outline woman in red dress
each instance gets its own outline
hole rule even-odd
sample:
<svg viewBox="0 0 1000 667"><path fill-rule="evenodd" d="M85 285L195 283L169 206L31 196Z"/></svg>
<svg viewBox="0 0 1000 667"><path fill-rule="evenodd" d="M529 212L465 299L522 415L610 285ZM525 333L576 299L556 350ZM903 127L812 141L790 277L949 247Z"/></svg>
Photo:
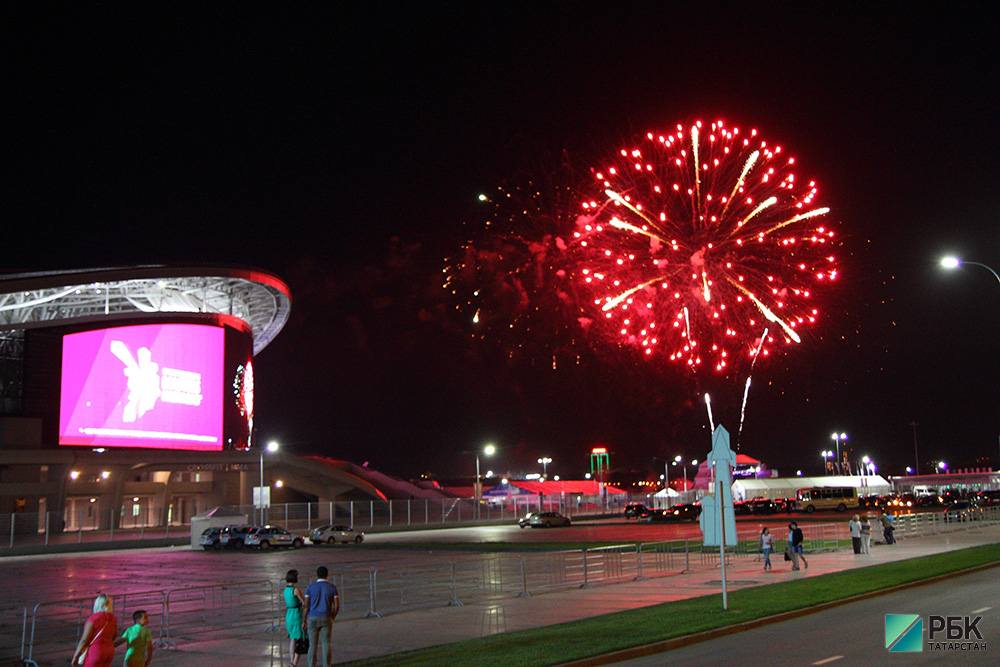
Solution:
<svg viewBox="0 0 1000 667"><path fill-rule="evenodd" d="M95 600L93 607L93 613L85 623L82 636L72 658L72 665L77 665L81 655L86 651L86 656L83 663L84 667L110 667L114 656L115 646L120 643L117 630L117 620L113 613L113 601L107 594L99 594Z"/></svg>

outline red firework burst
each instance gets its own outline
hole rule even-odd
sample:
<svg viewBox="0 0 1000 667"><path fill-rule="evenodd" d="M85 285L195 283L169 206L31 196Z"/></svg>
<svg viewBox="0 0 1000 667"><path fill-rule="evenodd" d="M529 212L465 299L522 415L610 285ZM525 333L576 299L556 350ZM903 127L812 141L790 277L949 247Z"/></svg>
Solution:
<svg viewBox="0 0 1000 667"><path fill-rule="evenodd" d="M817 188L813 181L799 179L794 172L795 160L780 147L762 140L755 129L744 133L719 121L705 127L699 122L668 134L647 134L640 146L622 150L607 166L593 172L601 195L585 202L571 244L576 261L574 276L588 292L596 316L618 340L651 355L661 355L695 369L708 367L727 374L739 360L751 360L783 343L800 342L799 332L816 322L820 315L814 294L837 278L834 234L826 220L829 209L816 206Z"/></svg>

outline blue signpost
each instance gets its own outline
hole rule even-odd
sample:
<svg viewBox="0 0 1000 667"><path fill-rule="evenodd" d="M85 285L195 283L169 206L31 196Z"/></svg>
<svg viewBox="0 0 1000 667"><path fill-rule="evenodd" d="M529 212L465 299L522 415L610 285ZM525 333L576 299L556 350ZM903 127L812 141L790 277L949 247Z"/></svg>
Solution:
<svg viewBox="0 0 1000 667"><path fill-rule="evenodd" d="M702 501L702 511L699 520L703 534L703 546L719 546L724 609L728 608L727 602L725 546L737 546L735 516L732 495L732 470L736 461L736 454L731 450L729 432L720 424L713 433L712 450L707 458L709 468L714 471L714 494L703 496Z"/></svg>

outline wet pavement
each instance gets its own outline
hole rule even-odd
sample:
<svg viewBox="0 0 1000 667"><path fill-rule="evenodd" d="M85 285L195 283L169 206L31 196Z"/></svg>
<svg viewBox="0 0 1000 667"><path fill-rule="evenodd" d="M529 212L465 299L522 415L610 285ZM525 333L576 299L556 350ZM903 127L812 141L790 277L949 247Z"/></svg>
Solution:
<svg viewBox="0 0 1000 667"><path fill-rule="evenodd" d="M437 607L387 615L381 618L341 618L333 626L337 663L564 622L721 592L720 573L718 567L696 565L690 574L676 573L644 580L569 589L526 597L505 597L484 603ZM760 562L751 558L734 559L727 569L728 590L803 578L980 545L1000 542L1000 526L979 526L927 537L912 537L891 546L874 545L870 555L857 556L850 552L833 551L808 555L809 568L794 572L778 553L773 571L765 573ZM156 577L157 549L138 553L121 552L124 557L104 562L98 556L52 557L30 563L31 576L13 576L3 595L4 605L27 595L38 595L39 581L65 581L67 573L79 572L87 586L127 587L129 583L147 585L150 576ZM154 664L164 667L205 667L226 664L257 666L288 665L288 643L282 629L201 641L179 641L176 650L157 650ZM288 566L308 570L317 562L318 548L279 554L231 554L228 563L250 577L262 574L273 581L279 579ZM322 561L334 572L338 567L369 566L373 556L403 565L442 558L432 550L380 551L338 547L322 549ZM194 582L209 575L185 564L225 555L191 552L170 568L171 573L187 571L187 579L171 585ZM75 591L88 596L94 591Z"/></svg>

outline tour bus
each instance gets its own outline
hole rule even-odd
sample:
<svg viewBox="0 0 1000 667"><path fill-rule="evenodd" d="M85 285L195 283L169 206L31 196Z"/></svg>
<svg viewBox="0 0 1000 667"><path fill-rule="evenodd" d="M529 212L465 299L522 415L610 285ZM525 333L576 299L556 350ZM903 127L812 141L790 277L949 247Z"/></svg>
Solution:
<svg viewBox="0 0 1000 667"><path fill-rule="evenodd" d="M812 487L798 489L794 510L811 513L817 510L835 510L842 513L850 509L855 509L859 508L857 489L853 487Z"/></svg>

